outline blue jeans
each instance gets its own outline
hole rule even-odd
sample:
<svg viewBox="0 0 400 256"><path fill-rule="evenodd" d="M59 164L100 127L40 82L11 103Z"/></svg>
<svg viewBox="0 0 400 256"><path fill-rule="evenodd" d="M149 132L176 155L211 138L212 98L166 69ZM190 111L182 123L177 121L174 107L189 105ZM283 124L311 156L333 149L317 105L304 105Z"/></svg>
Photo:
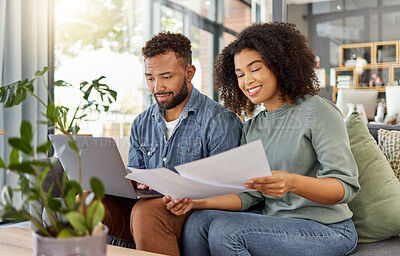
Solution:
<svg viewBox="0 0 400 256"><path fill-rule="evenodd" d="M346 220L341 222L327 225L311 220L292 218L285 218L263 215L261 213L245 212L233 212L214 210L201 210L193 212L186 221L184 228L183 239L183 255L199 255L203 256L208 255L250 255L254 256L259 255L271 255L288 256L313 255L320 256L349 255L355 251L357 243L357 235L355 227L351 219Z"/></svg>

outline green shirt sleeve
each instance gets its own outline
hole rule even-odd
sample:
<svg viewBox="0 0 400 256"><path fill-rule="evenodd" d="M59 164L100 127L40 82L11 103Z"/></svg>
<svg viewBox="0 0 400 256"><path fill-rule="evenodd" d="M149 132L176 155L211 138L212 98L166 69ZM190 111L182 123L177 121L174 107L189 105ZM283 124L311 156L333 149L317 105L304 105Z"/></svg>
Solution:
<svg viewBox="0 0 400 256"><path fill-rule="evenodd" d="M264 201L264 198L261 192L257 191L251 191L247 192L237 193L237 194L241 201L242 205L240 212L241 211L245 211L256 204L261 201Z"/></svg>
<svg viewBox="0 0 400 256"><path fill-rule="evenodd" d="M317 159L321 166L317 172L316 177L321 178L325 178L329 177L337 179L342 185L344 189L344 197L337 203L347 203L351 201L359 190L358 175L357 165L351 151L347 131L341 115L338 115L339 109L331 102L324 99L315 97L315 100L321 101L314 105L319 107L314 112L316 115L315 127L311 127L311 131L310 138L315 151L317 155Z"/></svg>

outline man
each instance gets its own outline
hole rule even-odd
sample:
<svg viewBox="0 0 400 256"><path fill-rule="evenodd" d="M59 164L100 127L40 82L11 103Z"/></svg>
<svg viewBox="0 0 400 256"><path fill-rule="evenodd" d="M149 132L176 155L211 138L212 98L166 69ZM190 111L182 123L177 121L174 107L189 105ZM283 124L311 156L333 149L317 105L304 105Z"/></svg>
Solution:
<svg viewBox="0 0 400 256"><path fill-rule="evenodd" d="M199 92L191 83L196 70L192 64L191 53L191 43L184 35L166 32L158 34L148 41L142 50L145 66L145 76L149 87L156 101L153 105L138 116L133 122L130 139L129 166L137 168L146 169L165 167L173 171L175 166L220 153L239 145L242 125L240 119L232 112ZM179 239L184 222L188 215L178 216L173 215L167 209L161 198L139 200L132 209L130 227L137 249L171 255L179 255ZM137 184L138 188L148 188L143 184Z"/></svg>

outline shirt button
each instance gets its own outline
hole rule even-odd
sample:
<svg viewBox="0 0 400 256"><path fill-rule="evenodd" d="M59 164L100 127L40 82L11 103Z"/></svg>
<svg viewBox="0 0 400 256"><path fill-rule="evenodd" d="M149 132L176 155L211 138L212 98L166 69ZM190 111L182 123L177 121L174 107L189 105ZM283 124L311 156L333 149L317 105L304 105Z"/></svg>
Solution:
<svg viewBox="0 0 400 256"><path fill-rule="evenodd" d="M167 159L165 158L163 158L164 163Z"/></svg>
<svg viewBox="0 0 400 256"><path fill-rule="evenodd" d="M151 152L148 152L147 155L150 156L151 154Z"/></svg>

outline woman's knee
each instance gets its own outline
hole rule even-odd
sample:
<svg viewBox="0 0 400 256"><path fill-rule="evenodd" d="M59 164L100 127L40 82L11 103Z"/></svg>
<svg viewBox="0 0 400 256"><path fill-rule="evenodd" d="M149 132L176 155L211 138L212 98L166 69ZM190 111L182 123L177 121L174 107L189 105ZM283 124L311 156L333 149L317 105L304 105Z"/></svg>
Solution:
<svg viewBox="0 0 400 256"><path fill-rule="evenodd" d="M235 237L237 237L236 233L237 233L240 228L240 222L234 221L226 216L219 216L214 219L210 225L209 230L209 240L215 242L213 243L220 244L224 242L222 241L230 241Z"/></svg>
<svg viewBox="0 0 400 256"><path fill-rule="evenodd" d="M187 233L192 233L196 232L196 233L201 231L208 230L209 226L216 216L220 215L223 211L213 210L197 210L199 211L194 211L187 219L184 226L184 234Z"/></svg>

